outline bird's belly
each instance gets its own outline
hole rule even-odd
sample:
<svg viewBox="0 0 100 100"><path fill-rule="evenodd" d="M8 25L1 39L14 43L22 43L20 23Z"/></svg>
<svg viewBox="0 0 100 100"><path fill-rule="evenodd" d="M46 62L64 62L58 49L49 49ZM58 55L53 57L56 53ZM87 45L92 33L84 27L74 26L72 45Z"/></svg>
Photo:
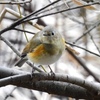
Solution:
<svg viewBox="0 0 100 100"><path fill-rule="evenodd" d="M61 53L56 54L52 55L51 55L47 53L43 53L42 55L32 56L32 54L30 53L27 55L29 60L36 64L44 65L48 65L54 63L55 62L60 58L61 54Z"/></svg>

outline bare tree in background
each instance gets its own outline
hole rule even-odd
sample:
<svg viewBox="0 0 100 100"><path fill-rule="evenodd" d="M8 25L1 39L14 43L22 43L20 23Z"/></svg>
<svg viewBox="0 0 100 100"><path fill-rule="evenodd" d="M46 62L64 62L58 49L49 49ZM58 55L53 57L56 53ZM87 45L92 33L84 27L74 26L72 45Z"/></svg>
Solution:
<svg viewBox="0 0 100 100"><path fill-rule="evenodd" d="M0 100L19 100L23 99L28 100L41 100L39 99L47 100L51 100L55 99L62 100L78 100L82 99L87 100L100 100L100 78L99 80L100 74L100 59L99 61L100 55L100 30L99 26L100 22L100 10L99 12L100 5L99 0L58 0L54 1L48 0L21 0L12 1L0 1L0 13L1 11L0 18L0 87L1 85L0 91L1 97L0 95ZM74 54L70 49L66 48L66 49L59 61L54 64L50 65L55 74L50 74L50 69L46 66L44 66L47 72L46 74L41 67L34 66L29 60L20 68L14 66L16 62L17 62L21 55L22 50L27 42L29 41L31 37L42 29L44 27L47 25L51 25L55 27L64 37L66 41L66 45L70 46L80 53L79 55ZM31 73L33 67L35 73Z"/></svg>

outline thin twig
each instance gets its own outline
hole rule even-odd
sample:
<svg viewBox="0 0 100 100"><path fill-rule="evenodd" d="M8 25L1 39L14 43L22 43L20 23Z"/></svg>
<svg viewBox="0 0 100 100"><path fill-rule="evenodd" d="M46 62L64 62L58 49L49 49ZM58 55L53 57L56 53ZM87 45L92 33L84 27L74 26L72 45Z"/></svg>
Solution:
<svg viewBox="0 0 100 100"><path fill-rule="evenodd" d="M23 32L26 32L32 34L36 34L34 33L26 30L15 28L12 29Z"/></svg>
<svg viewBox="0 0 100 100"><path fill-rule="evenodd" d="M12 5L23 4L29 3L33 0L28 0L26 1L17 1L19 2L15 1L17 2L11 1L0 1L0 4L12 4L10 5L14 4Z"/></svg>
<svg viewBox="0 0 100 100"><path fill-rule="evenodd" d="M96 44L91 34L89 32L89 35L92 41L99 53L100 55L100 50Z"/></svg>
<svg viewBox="0 0 100 100"><path fill-rule="evenodd" d="M73 42L74 44L78 41L84 36L88 34L88 32L92 31L93 29L100 25L100 21L97 22L87 30L82 34L84 35L82 35Z"/></svg>
<svg viewBox="0 0 100 100"><path fill-rule="evenodd" d="M100 57L100 55L88 50L84 48L74 44L67 42L64 43L68 44L70 44L68 45L74 46L81 49L86 51L96 56Z"/></svg>
<svg viewBox="0 0 100 100"><path fill-rule="evenodd" d="M91 34L90 35L90 31L88 34L90 37L94 45L98 51L100 55L100 50L96 44ZM86 18L83 16L85 27L87 31L88 28L85 22L86 22Z"/></svg>
<svg viewBox="0 0 100 100"><path fill-rule="evenodd" d="M17 89L17 86L15 87L11 90L9 94L7 94L5 98L2 100L7 100L7 98L11 96L11 94L15 91L13 90Z"/></svg>

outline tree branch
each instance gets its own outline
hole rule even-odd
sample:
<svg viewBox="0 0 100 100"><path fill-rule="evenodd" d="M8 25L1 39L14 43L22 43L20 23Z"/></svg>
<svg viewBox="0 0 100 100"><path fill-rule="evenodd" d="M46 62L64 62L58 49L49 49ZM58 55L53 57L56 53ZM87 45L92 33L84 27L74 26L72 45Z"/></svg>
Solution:
<svg viewBox="0 0 100 100"><path fill-rule="evenodd" d="M6 39L4 37L0 36L0 39L8 45L20 58L21 56L21 55L18 50L16 50L12 44ZM40 72L41 72L43 71L38 68L34 66L28 61L25 62L34 69Z"/></svg>
<svg viewBox="0 0 100 100"><path fill-rule="evenodd" d="M11 30L12 29L20 24L26 19L32 16L32 15L36 16L34 15L41 11L47 8L56 3L60 1L61 0L57 0L53 2L38 10L34 12L33 12L26 16L22 18L20 18L20 19L16 21L8 27L0 31L0 35L7 31ZM37 19L38 19L38 18L37 17Z"/></svg>
<svg viewBox="0 0 100 100"><path fill-rule="evenodd" d="M27 88L32 89L33 89L46 92L50 93L55 94L66 96L69 96L77 98L81 98L80 96L81 95L83 95L82 98L86 98L88 97L86 96L91 95L89 96L90 98L95 97L100 99L100 94L99 96L100 88L100 84L96 83L97 82L92 82L92 83L83 79L81 79L71 76L66 75L56 74L53 75L49 73L50 74L42 73L35 73L31 74L27 72L15 70L16 69L4 68L1 67L0 72L0 78L3 78L1 79L0 80L0 86L3 86L11 84L14 85ZM72 84L65 83L68 82ZM8 73L8 78L7 76ZM3 74L1 73L5 73ZM80 95L78 94L80 93ZM6 73L6 76L5 74ZM12 76L13 75L15 76ZM78 85L80 86L77 86Z"/></svg>
<svg viewBox="0 0 100 100"><path fill-rule="evenodd" d="M80 58L75 55L70 51L67 49L67 50L75 59L87 72L94 77L94 79L98 82L100 82L100 79L91 71L81 59L82 58Z"/></svg>

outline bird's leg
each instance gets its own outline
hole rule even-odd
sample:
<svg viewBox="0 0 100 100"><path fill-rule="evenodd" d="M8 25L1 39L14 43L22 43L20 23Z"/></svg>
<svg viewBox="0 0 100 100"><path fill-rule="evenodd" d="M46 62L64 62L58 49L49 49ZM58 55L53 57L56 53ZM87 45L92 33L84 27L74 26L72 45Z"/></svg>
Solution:
<svg viewBox="0 0 100 100"><path fill-rule="evenodd" d="M33 74L35 70L32 66L32 74ZM34 62L33 65L34 67Z"/></svg>
<svg viewBox="0 0 100 100"><path fill-rule="evenodd" d="M49 64L48 66L50 70L51 75L55 76L55 74L51 68Z"/></svg>
<svg viewBox="0 0 100 100"><path fill-rule="evenodd" d="M48 73L47 72L43 65L39 65L39 67L41 67L44 71L44 72Z"/></svg>

